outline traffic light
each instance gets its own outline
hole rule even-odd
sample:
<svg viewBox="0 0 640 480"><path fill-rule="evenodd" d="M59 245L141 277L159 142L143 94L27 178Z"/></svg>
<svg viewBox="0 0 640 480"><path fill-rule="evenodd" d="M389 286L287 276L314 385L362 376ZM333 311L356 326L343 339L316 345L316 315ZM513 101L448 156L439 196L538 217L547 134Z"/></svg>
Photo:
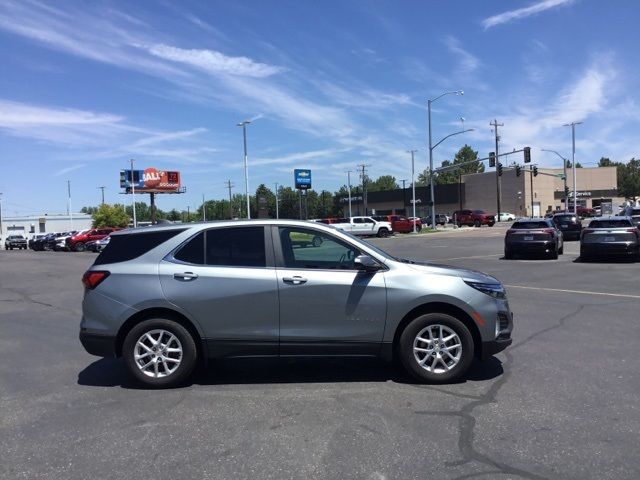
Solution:
<svg viewBox="0 0 640 480"><path fill-rule="evenodd" d="M503 172L503 167L501 163L499 161L497 164L497 168L498 176L502 176Z"/></svg>
<svg viewBox="0 0 640 480"><path fill-rule="evenodd" d="M520 165L516 165L515 168L516 177L520 177L521 173L521 167Z"/></svg>
<svg viewBox="0 0 640 480"><path fill-rule="evenodd" d="M568 197L569 195L569 193L570 191L568 186L565 186L565 197Z"/></svg>
<svg viewBox="0 0 640 480"><path fill-rule="evenodd" d="M533 175L534 177L538 176L538 168L537 166L533 166Z"/></svg>
<svg viewBox="0 0 640 480"><path fill-rule="evenodd" d="M495 167L496 165L496 163L495 152L489 152L489 166L491 167Z"/></svg>
<svg viewBox="0 0 640 480"><path fill-rule="evenodd" d="M530 147L524 147L524 163L530 163L531 161L531 151Z"/></svg>

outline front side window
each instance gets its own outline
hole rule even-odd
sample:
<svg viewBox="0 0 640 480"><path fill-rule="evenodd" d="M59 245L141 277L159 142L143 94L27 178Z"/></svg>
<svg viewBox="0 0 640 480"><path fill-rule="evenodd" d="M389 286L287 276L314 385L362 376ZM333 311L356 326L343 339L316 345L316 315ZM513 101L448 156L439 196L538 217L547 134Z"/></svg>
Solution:
<svg viewBox="0 0 640 480"><path fill-rule="evenodd" d="M285 268L310 269L355 270L354 259L362 253L356 248L326 233L297 227L279 227L279 235L283 253Z"/></svg>
<svg viewBox="0 0 640 480"><path fill-rule="evenodd" d="M369 224L373 224L376 222L373 219L369 218L365 218L364 221L365 223Z"/></svg>

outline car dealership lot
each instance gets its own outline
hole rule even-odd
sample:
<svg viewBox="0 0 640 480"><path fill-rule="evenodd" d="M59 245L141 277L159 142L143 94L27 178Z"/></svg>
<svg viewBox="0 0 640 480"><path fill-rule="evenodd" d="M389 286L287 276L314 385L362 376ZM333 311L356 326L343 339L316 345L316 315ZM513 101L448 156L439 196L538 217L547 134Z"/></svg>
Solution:
<svg viewBox="0 0 640 480"><path fill-rule="evenodd" d="M140 389L128 378L121 360L100 359L86 354L77 340L82 290L79 278L96 256L92 254L19 251L0 252L0 433L0 478L130 478L153 475L158 478L457 478L475 474L475 478L639 478L640 460L636 454L640 425L637 397L640 386L636 354L640 328L637 321L640 297L637 281L640 264L619 262L577 263L578 242L566 242L565 253L557 260L502 260L504 227L496 227L370 240L395 255L436 261L482 270L504 281L515 317L514 345L486 363L476 363L464 381L444 386L417 385L398 368L373 360L224 361L197 375L192 386L160 392Z"/></svg>

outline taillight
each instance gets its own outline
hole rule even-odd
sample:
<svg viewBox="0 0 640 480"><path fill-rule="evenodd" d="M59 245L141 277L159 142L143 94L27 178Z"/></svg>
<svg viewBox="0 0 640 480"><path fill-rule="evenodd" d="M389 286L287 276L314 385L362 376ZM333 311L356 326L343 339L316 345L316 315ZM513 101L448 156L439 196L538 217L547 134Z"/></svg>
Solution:
<svg viewBox="0 0 640 480"><path fill-rule="evenodd" d="M508 229L506 232L507 235L515 233L517 231L514 229Z"/></svg>
<svg viewBox="0 0 640 480"><path fill-rule="evenodd" d="M626 232L630 233L634 233L638 232L638 229L636 228L628 228L627 227Z"/></svg>
<svg viewBox="0 0 640 480"><path fill-rule="evenodd" d="M82 282L85 287L90 290L94 289L105 279L109 276L110 272L108 271L88 271L84 273L82 278Z"/></svg>
<svg viewBox="0 0 640 480"><path fill-rule="evenodd" d="M542 230L544 234L545 233L551 235L555 234L554 233L554 229L547 228Z"/></svg>

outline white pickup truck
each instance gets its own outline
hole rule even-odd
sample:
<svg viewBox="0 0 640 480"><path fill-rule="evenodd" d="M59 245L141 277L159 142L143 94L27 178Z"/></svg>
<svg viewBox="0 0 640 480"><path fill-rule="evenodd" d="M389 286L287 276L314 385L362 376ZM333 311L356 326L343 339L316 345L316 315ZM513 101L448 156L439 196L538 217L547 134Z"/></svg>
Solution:
<svg viewBox="0 0 640 480"><path fill-rule="evenodd" d="M392 232L392 226L390 222L381 221L377 221L370 217L364 216L348 217L349 223L337 223L333 224L334 227L359 236L369 236L388 237Z"/></svg>

